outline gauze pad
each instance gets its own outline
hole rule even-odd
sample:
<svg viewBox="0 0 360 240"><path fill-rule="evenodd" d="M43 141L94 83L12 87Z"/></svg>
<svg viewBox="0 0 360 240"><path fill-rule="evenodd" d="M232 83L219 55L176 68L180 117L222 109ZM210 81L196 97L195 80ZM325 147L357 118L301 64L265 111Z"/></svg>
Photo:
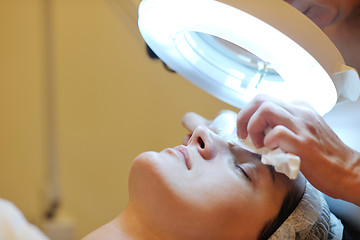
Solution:
<svg viewBox="0 0 360 240"><path fill-rule="evenodd" d="M236 144L249 151L254 153L261 154L261 163L274 166L275 171L279 172L284 174L291 179L296 179L299 171L300 165L300 158L295 155L290 153L286 153L279 148L275 149L276 150L271 150L265 147L261 148L256 148L253 144L249 136L244 140L238 139L235 132L236 139L232 138L227 140L232 144Z"/></svg>
<svg viewBox="0 0 360 240"><path fill-rule="evenodd" d="M248 151L262 155L261 160L262 164L272 165L277 172L284 174L291 179L296 179L299 171L300 165L300 158L295 155L290 153L286 153L279 148L272 150L265 147L261 148L256 148L253 144L249 136L245 140L237 138L236 129L236 114L231 111L224 111L216 117L210 126L210 128L227 141L232 144L238 145ZM270 131L270 128L265 130L265 134Z"/></svg>

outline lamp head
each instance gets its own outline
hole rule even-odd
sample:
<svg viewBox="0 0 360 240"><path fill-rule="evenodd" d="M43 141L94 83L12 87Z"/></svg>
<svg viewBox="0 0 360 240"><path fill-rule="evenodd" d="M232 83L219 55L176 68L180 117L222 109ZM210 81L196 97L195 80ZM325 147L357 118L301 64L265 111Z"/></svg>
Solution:
<svg viewBox="0 0 360 240"><path fill-rule="evenodd" d="M345 66L343 58L334 45L322 31L303 14L285 2L280 0L147 0L142 0L139 9L139 29L144 39L148 45L164 63L193 83L218 98L236 107L240 108L258 94L265 94L289 101L300 100L309 103L322 115L328 112L333 108L341 94L345 96L358 99L359 91L354 93L352 87L346 94L343 90L345 83L358 84L360 90L360 85L356 71ZM345 70L356 74L339 74Z"/></svg>

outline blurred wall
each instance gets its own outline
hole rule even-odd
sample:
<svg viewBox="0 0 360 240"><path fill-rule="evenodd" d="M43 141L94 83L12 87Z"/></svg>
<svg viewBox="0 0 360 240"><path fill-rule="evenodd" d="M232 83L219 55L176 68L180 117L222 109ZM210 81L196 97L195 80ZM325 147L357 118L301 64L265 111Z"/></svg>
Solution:
<svg viewBox="0 0 360 240"><path fill-rule="evenodd" d="M111 220L125 208L128 199L127 186L128 173L132 161L137 154L149 150L159 151L165 148L181 144L182 139L186 132L181 125L181 118L187 111L196 111L211 119L219 110L231 107L210 96L179 76L165 71L161 63L150 60L146 55L144 43L136 34L137 30L121 16L122 12L108 0L52 0L50 16L51 62L46 57L46 27L44 15L44 1L27 0L23 1L0 0L0 7L0 85L0 197L13 201L24 213L29 220L35 223L41 223L43 198L47 179L47 161L49 157L49 110L47 106L51 97L51 107L50 112L54 118L53 133L60 180L61 202L59 213L71 216L75 226L77 240L101 225ZM48 87L49 67L54 84L50 96Z"/></svg>
<svg viewBox="0 0 360 240"><path fill-rule="evenodd" d="M0 197L10 199L22 210L29 220L38 223L41 217L42 207L41 200L43 196L47 148L46 137L46 129L45 94L44 83L45 79L43 23L43 11L41 1L35 0L20 1L0 0L0 7Z"/></svg>

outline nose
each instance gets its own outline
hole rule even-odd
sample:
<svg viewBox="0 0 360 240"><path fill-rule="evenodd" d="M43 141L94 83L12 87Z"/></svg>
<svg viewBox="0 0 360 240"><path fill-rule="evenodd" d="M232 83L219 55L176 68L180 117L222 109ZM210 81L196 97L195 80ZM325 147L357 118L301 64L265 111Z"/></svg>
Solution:
<svg viewBox="0 0 360 240"><path fill-rule="evenodd" d="M211 136L210 130L204 127L200 126L194 130L194 131L190 139L189 138L188 146L196 147L197 151L200 153L201 157L205 160L209 160L213 158L214 149L213 146L213 142Z"/></svg>

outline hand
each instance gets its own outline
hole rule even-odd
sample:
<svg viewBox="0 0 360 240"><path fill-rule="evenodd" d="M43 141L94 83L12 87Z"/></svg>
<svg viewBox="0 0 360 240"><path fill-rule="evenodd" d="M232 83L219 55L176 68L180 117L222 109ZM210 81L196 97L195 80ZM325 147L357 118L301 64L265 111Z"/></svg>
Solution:
<svg viewBox="0 0 360 240"><path fill-rule="evenodd" d="M192 112L188 112L183 116L182 121L183 126L187 129L190 133L184 137L183 142L184 145L188 145L187 144L194 130L199 126L203 126L207 127L209 126L211 122L200 115L196 113Z"/></svg>
<svg viewBox="0 0 360 240"><path fill-rule="evenodd" d="M193 131L199 126L203 126L208 128L214 132L221 135L221 136L225 135L229 135L233 133L236 126L236 113L230 110L221 110L217 115L214 120L209 120L196 113L192 112L188 112L183 116L182 123L185 128L191 132L183 138L183 144L186 145L191 136Z"/></svg>
<svg viewBox="0 0 360 240"><path fill-rule="evenodd" d="M354 203L360 206L360 154L344 144L326 123L321 116L308 106L301 104L287 104L279 100L262 95L255 97L255 98L239 112L237 120L237 133L240 138L244 139L249 134L255 146L260 147L265 146L271 149L279 148L286 152L295 154L301 158L301 164L300 169L307 179L317 188L326 194L335 198L340 198ZM273 128L265 136L264 131L267 127Z"/></svg>

